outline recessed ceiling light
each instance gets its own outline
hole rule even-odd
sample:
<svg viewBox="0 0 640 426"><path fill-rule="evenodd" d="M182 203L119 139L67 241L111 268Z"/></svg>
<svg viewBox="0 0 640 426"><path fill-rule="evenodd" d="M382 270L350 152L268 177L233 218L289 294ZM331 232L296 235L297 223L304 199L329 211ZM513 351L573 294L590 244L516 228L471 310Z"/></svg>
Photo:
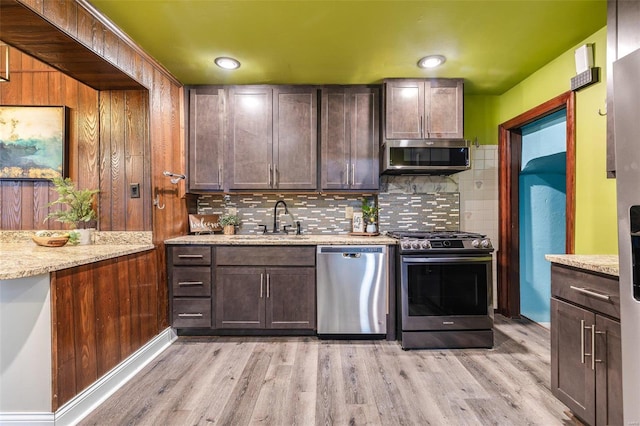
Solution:
<svg viewBox="0 0 640 426"><path fill-rule="evenodd" d="M237 60L233 58L229 57L217 57L214 61L216 65L224 69L231 70L232 70L236 69L240 67L240 62Z"/></svg>
<svg viewBox="0 0 640 426"><path fill-rule="evenodd" d="M433 68L438 66L442 64L446 61L445 57L441 55L430 55L425 57L424 57L419 60L417 65L421 68Z"/></svg>

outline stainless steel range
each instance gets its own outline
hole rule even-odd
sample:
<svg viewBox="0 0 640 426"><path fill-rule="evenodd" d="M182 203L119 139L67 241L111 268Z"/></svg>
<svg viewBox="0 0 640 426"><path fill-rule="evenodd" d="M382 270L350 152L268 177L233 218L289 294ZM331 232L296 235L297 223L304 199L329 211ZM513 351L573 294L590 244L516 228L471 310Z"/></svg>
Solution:
<svg viewBox="0 0 640 426"><path fill-rule="evenodd" d="M463 348L484 347L489 348L493 346L492 274L492 243L485 235L465 232L389 232L389 236L399 239L397 265L400 281L398 295L399 305L399 333L403 349L432 348Z"/></svg>

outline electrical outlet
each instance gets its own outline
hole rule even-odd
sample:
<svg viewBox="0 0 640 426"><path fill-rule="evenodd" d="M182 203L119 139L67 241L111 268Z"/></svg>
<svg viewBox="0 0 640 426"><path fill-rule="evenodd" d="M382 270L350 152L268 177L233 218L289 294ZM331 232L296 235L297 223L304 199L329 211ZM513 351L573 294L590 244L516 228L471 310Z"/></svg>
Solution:
<svg viewBox="0 0 640 426"><path fill-rule="evenodd" d="M139 183L131 183L130 186L130 198L140 198L140 187Z"/></svg>
<svg viewBox="0 0 640 426"><path fill-rule="evenodd" d="M237 208L233 207L229 207L228 210L228 214L233 215L237 215Z"/></svg>
<svg viewBox="0 0 640 426"><path fill-rule="evenodd" d="M347 206L345 209L345 218L347 219L351 219L353 218L354 208L351 206Z"/></svg>

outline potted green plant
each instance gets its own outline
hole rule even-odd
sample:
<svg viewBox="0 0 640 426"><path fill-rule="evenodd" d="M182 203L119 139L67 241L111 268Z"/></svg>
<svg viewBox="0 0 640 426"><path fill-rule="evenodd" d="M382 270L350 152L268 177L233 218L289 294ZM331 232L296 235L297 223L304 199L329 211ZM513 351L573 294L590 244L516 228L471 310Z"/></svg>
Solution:
<svg viewBox="0 0 640 426"><path fill-rule="evenodd" d="M100 190L94 189L76 189L72 180L68 178L56 177L51 180L55 190L59 195L58 199L49 203L49 207L61 204L64 208L52 211L48 214L45 220L54 219L59 222L69 224L77 228L73 231L80 234L78 239L80 244L90 244L91 240L91 232L95 226L97 215L94 207L95 195Z"/></svg>
<svg viewBox="0 0 640 426"><path fill-rule="evenodd" d="M240 219L238 215L224 214L219 219L219 223L222 228L225 235L233 235L235 232L235 227L240 225Z"/></svg>
<svg viewBox="0 0 640 426"><path fill-rule="evenodd" d="M362 207L363 219L366 224L366 232L370 233L374 233L377 231L376 226L377 219L379 208L374 204L374 200L363 197L362 200Z"/></svg>

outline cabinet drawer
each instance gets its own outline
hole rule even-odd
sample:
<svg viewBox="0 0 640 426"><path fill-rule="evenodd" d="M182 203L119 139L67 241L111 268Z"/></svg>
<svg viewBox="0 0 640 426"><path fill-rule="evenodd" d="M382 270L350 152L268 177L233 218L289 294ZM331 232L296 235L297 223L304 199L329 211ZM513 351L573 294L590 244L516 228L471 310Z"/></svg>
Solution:
<svg viewBox="0 0 640 426"><path fill-rule="evenodd" d="M315 246L247 246L243 247L233 246L216 247L216 265L231 265L272 266L315 266Z"/></svg>
<svg viewBox="0 0 640 426"><path fill-rule="evenodd" d="M175 328L211 327L211 298L205 298L197 299L191 298L175 298L173 300L172 319L173 317L172 326Z"/></svg>
<svg viewBox="0 0 640 426"><path fill-rule="evenodd" d="M173 247L171 251L172 254L171 261L173 265L211 265L211 246L181 246L179 247Z"/></svg>
<svg viewBox="0 0 640 426"><path fill-rule="evenodd" d="M173 296L198 296L209 297L211 294L211 268L209 267L195 266L197 267L177 267L173 268L172 282Z"/></svg>
<svg viewBox="0 0 640 426"><path fill-rule="evenodd" d="M551 283L551 290L552 296L568 301L572 302L600 313L619 319L620 313L619 281L616 277L605 275L587 272L574 268L562 265L552 264Z"/></svg>

